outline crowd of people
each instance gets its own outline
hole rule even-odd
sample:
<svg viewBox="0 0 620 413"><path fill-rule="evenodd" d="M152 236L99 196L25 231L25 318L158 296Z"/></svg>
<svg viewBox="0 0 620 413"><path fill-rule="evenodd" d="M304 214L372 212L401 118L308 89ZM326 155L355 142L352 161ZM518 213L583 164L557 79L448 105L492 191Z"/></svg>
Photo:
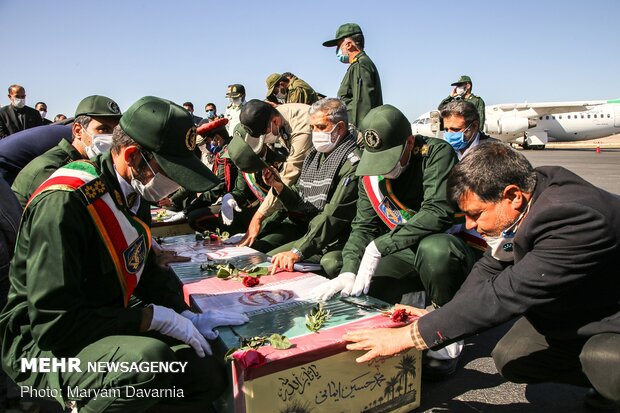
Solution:
<svg viewBox="0 0 620 413"><path fill-rule="evenodd" d="M141 412L149 409L203 411L226 390L227 376L222 362L212 355L210 340L217 338L216 327L248 323L246 314L214 309L192 313L166 265L176 258L152 244L150 208L156 206L182 212L196 231L225 231L236 235L238 245L249 246L272 257L272 274L303 261L318 264L328 280L311 291L316 300L367 294L399 307L409 294L424 292L423 308L403 307L420 318L403 328L351 331L345 336L350 350L365 350L358 363L410 349L424 350L424 377L445 378L457 369L464 338L509 321L518 319L492 353L499 372L509 381L532 383L549 381L592 387L591 402L620 404L620 279L616 273L619 262L620 200L561 167L533 168L520 153L484 134L484 101L472 93L472 78L461 75L449 96L439 104L444 139L412 135L410 122L398 108L384 103L378 70L364 50L364 35L358 24L346 23L323 46L336 48L336 58L349 66L335 98L326 97L291 72L267 76L265 98L246 100L244 84L230 84L225 92L230 104L220 116L214 103L205 104L206 118L195 116L193 102L178 103L147 95L122 112L115 100L101 95L86 96L77 106L73 118L48 121L45 102L26 107L24 87L9 86L10 104L0 109L0 188L3 192L0 247L0 291L3 307L0 319L2 369L17 385L41 388L72 386L107 389L128 385L148 389L179 388L185 393L183 399L122 397L70 398L61 393L56 400L81 412ZM189 366L181 375L126 372L113 377L69 372L52 373L21 371L19 361L39 357L77 357L84 362L106 359L112 361L184 361ZM583 307L584 297L597 297Z"/></svg>

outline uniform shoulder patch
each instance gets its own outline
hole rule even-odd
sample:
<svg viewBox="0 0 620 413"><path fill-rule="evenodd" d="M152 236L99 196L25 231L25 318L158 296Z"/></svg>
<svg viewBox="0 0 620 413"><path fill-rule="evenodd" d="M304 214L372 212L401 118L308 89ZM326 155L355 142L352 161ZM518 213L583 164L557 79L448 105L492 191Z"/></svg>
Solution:
<svg viewBox="0 0 620 413"><path fill-rule="evenodd" d="M77 189L84 195L88 203L92 203L106 193L108 192L106 186L101 178L98 178L86 183Z"/></svg>
<svg viewBox="0 0 620 413"><path fill-rule="evenodd" d="M354 165L360 161L360 157L354 152L352 152L347 155L347 158L352 165Z"/></svg>
<svg viewBox="0 0 620 413"><path fill-rule="evenodd" d="M429 145L427 144L425 144L421 146L415 146L413 150L413 154L414 156L427 157L429 152Z"/></svg>

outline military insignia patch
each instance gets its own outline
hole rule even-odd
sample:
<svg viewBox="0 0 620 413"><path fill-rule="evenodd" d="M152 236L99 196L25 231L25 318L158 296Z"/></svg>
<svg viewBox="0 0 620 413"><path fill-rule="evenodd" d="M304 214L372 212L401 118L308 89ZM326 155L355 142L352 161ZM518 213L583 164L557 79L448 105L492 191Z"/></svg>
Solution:
<svg viewBox="0 0 620 413"><path fill-rule="evenodd" d="M401 224L405 222L402 215L400 211L388 197L384 197L379 206L379 211L387 218L389 222L395 225Z"/></svg>
<svg viewBox="0 0 620 413"><path fill-rule="evenodd" d="M112 113L116 114L120 114L120 109L116 102L112 101L111 100L108 104L108 108Z"/></svg>
<svg viewBox="0 0 620 413"><path fill-rule="evenodd" d="M124 264L127 271L132 274L136 273L141 269L145 262L147 249L144 235L142 233L135 241L131 243L123 253Z"/></svg>
<svg viewBox="0 0 620 413"><path fill-rule="evenodd" d="M105 185L101 179L98 178L84 185L79 190L85 195L89 202L91 202L98 198L107 192Z"/></svg>
<svg viewBox="0 0 620 413"><path fill-rule="evenodd" d="M187 149L191 151L193 151L196 147L196 127L192 126L187 132L185 141Z"/></svg>
<svg viewBox="0 0 620 413"><path fill-rule="evenodd" d="M381 140L378 134L375 130L371 129L367 129L364 133L364 141L366 145L367 146L371 148L376 148L381 144Z"/></svg>

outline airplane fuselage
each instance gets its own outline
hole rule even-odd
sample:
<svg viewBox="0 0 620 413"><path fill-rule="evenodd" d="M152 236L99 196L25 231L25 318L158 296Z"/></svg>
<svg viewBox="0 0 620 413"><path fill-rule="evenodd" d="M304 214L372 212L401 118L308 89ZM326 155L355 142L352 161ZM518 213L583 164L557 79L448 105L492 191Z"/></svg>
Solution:
<svg viewBox="0 0 620 413"><path fill-rule="evenodd" d="M489 135L506 142L515 143L536 148L543 148L547 142L578 141L600 138L620 133L620 100L595 101L505 104L491 105L486 107L486 120L484 130ZM412 123L413 133L442 138L442 132L438 130L437 121L437 114L433 113L434 121L431 116L431 112L426 112Z"/></svg>

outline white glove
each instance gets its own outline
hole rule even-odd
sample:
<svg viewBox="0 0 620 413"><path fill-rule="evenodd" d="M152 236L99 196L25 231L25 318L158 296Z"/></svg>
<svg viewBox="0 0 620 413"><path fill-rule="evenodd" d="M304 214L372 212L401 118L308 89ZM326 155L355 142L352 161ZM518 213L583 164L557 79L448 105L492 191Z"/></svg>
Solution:
<svg viewBox="0 0 620 413"><path fill-rule="evenodd" d="M196 352L199 357L205 357L205 354L211 355L212 351L207 341L191 321L177 313L173 310L169 308L157 305L151 305L153 311L153 315L151 323L148 329L150 331L156 331L179 340L191 346Z"/></svg>
<svg viewBox="0 0 620 413"><path fill-rule="evenodd" d="M326 301L339 292L344 296L348 296L356 278L355 274L351 272L340 273L337 277L314 288L311 292L311 297L314 299Z"/></svg>
<svg viewBox="0 0 620 413"><path fill-rule="evenodd" d="M231 225L233 221L234 217L234 211L241 212L241 207L240 209L237 203L232 194L228 193L222 197L221 213L223 222L226 225Z"/></svg>
<svg viewBox="0 0 620 413"><path fill-rule="evenodd" d="M371 279L374 274L379 262L381 258L381 254L378 250L373 240L367 246L364 254L360 263L360 266L353 287L350 292L352 296L358 296L362 294L367 294L369 290Z"/></svg>
<svg viewBox="0 0 620 413"><path fill-rule="evenodd" d="M208 339L212 340L218 337L219 332L213 329L218 326L235 325L240 325L249 321L249 319L245 314L233 312L216 310L207 310L202 313L196 313L186 310L180 314L190 320L200 333Z"/></svg>

